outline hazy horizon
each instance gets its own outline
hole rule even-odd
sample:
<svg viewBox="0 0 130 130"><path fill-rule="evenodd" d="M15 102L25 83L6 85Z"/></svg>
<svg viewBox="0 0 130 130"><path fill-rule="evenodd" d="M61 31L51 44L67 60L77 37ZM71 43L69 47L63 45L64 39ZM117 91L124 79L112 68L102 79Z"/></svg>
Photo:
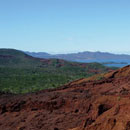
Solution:
<svg viewBox="0 0 130 130"><path fill-rule="evenodd" d="M100 51L88 51L90 50L82 51L75 51L61 52L54 52L40 51L34 51L22 50L15 48L0 48L1 49L13 49L25 52L30 52L34 53L32 52L37 53L46 53L54 55L57 54L66 54L77 53L90 52L95 52L108 53L120 55L130 55L130 52L122 53L124 52L114 52Z"/></svg>

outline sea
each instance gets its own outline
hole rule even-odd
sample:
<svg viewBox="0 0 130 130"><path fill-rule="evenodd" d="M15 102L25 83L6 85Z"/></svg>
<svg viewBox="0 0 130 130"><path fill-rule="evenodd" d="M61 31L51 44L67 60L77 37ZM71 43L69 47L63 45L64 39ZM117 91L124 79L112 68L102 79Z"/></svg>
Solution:
<svg viewBox="0 0 130 130"><path fill-rule="evenodd" d="M76 60L76 62L87 63L91 63L95 62L102 63L104 65L110 67L116 67L120 68L124 67L128 65L130 65L130 60ZM104 63L105 63L106 64L104 64Z"/></svg>

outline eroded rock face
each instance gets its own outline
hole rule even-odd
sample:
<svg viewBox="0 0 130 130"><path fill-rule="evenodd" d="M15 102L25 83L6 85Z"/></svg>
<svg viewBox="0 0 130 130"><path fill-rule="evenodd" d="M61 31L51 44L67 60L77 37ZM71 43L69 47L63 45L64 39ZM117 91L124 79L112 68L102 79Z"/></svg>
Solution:
<svg viewBox="0 0 130 130"><path fill-rule="evenodd" d="M130 70L130 66L128 66L115 72L107 74L105 79L98 81L86 81L82 79L82 81L78 80L62 87L58 89L50 90L46 90L39 92L31 94L19 95L15 95L0 93L0 130L59 130L130 130L130 73L129 75Z"/></svg>

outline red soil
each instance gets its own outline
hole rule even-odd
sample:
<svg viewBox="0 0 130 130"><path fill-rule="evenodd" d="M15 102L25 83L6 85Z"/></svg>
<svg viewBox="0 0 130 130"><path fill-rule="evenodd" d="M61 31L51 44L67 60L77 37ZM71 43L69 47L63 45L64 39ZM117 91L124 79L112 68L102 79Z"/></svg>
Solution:
<svg viewBox="0 0 130 130"><path fill-rule="evenodd" d="M128 66L113 72L106 74L104 79L97 81L88 81L84 79L78 80L63 86L59 89L47 90L42 91L37 93L21 95L3 94L1 92L0 99L0 130L130 130L130 66Z"/></svg>

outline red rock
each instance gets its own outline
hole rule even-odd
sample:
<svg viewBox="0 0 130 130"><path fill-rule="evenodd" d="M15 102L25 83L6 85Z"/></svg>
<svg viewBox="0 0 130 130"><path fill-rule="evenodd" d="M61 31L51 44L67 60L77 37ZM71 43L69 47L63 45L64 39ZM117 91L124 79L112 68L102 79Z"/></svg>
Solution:
<svg viewBox="0 0 130 130"><path fill-rule="evenodd" d="M107 73L109 74L104 75L104 79L97 81L82 79L72 82L60 88L51 90L44 90L36 93L20 95L4 94L1 93L0 98L0 130L59 130L130 130L130 66L128 66L113 72Z"/></svg>

